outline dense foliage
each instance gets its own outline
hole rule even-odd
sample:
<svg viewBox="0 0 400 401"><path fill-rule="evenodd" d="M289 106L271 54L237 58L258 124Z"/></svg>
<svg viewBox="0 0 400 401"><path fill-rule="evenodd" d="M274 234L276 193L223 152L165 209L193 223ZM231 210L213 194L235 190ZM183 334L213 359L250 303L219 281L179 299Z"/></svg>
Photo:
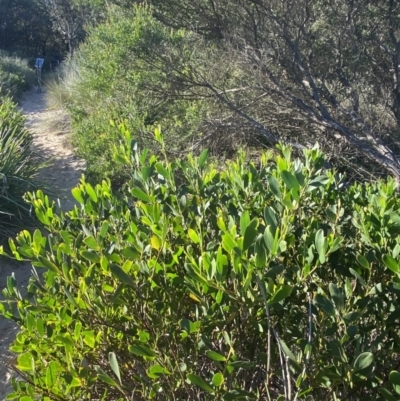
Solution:
<svg viewBox="0 0 400 401"><path fill-rule="evenodd" d="M33 84L35 77L34 72L28 67L28 61L19 57L11 55L4 51L0 51L0 97L11 96L16 99Z"/></svg>
<svg viewBox="0 0 400 401"><path fill-rule="evenodd" d="M25 120L21 112L16 110L16 106L10 98L5 97L0 100L0 241L2 242L12 234L23 228L31 219L30 207L23 200L23 195L29 190L37 189L39 184L34 182L34 178L40 166L37 157L35 159L32 147L32 136L24 127Z"/></svg>
<svg viewBox="0 0 400 401"><path fill-rule="evenodd" d="M119 6L110 7L107 22L92 29L77 58L80 74L79 89L80 97L69 110L75 123L76 144L96 177L108 172L110 177L114 175L110 148L118 134L107 125L110 118L124 122L138 139L146 137L159 122L164 126L167 145L174 154L203 147L229 154L236 150L238 143L270 145L281 141L291 144L297 149L311 146L318 141L332 164L352 178L363 181L392 174L400 181L399 147L400 97L400 34L399 5L391 0L351 2L301 1L242 0L188 1L184 0L150 1L151 8L135 0L115 1Z"/></svg>
<svg viewBox="0 0 400 401"><path fill-rule="evenodd" d="M71 53L76 45L85 38L85 25L101 20L101 16L104 11L104 0L0 0L0 49L17 52L29 57L47 56L49 60L56 55L64 55L67 51ZM49 68L48 63L44 65Z"/></svg>
<svg viewBox="0 0 400 401"><path fill-rule="evenodd" d="M43 278L36 273L29 283L26 296L22 296L15 279L10 276L4 293L9 303L0 304L2 315L19 323L21 329L11 350L18 354L16 366L26 381L14 383L15 391L8 399L41 400L239 400L397 400L400 394L399 296L400 292L400 202L393 179L344 189L340 177L324 169L324 155L316 148L306 151L301 159L292 159L290 147L280 146L277 157L265 152L256 164L245 162L244 155L222 166L213 165L205 150L200 156L169 162L165 150L160 157L139 149L127 130L121 127L127 141L115 149L114 157L130 174L130 179L120 193L114 193L107 179L94 187L83 179L72 192L79 205L67 213L58 213L41 190L27 196L48 233L22 231L10 245L14 257L31 261L35 269L46 269ZM157 129L154 139L164 148L161 135Z"/></svg>
<svg viewBox="0 0 400 401"><path fill-rule="evenodd" d="M318 139L336 163L341 164L359 179L364 179L372 173L376 177L382 172L394 174L400 182L399 144L400 112L400 2L391 0L355 0L351 2L319 0L278 1L269 0L148 0L153 6L153 15L166 26L195 32L208 48L215 46L218 56L217 63L207 59L208 69L198 70L198 63L170 63L162 49L155 57L163 57L165 69L175 68L184 83L192 88L205 87L234 116L222 119L230 127L234 121L237 129L247 129L260 134L273 143L279 139L309 146ZM109 0L129 8L139 0ZM223 65L223 73L231 77L223 82L215 73Z"/></svg>
<svg viewBox="0 0 400 401"><path fill-rule="evenodd" d="M192 37L183 31L171 31L150 16L149 9L140 7L133 13L122 14L119 10L114 10L109 21L90 30L89 36L77 53L71 65L66 65L61 73L60 85L64 90L63 105L68 111L72 119L73 140L78 154L86 160L90 177L100 179L105 176L121 181L119 167L112 161L112 147L120 136L120 132L109 124L110 119L122 122L128 127L142 146L150 148L154 147L152 132L158 124L162 124L169 152L176 154L186 151L189 146L198 143L201 130L200 124L203 118L210 109L210 105L205 109L201 98L195 98L189 91L185 93L178 83L170 82L166 79L165 72L159 70L163 60L149 66L148 56L161 46L171 58L180 59L179 46L190 48ZM60 99L60 91L55 87L50 87L50 97ZM175 95L181 90L181 96Z"/></svg>

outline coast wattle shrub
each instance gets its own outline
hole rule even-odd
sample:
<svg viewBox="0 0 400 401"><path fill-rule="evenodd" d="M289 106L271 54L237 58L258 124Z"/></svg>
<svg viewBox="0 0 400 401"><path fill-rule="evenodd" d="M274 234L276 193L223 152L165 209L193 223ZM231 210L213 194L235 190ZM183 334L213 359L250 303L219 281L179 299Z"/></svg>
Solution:
<svg viewBox="0 0 400 401"><path fill-rule="evenodd" d="M44 271L43 277L34 272L24 297L13 277L8 278L5 294L7 302L0 304L1 315L20 324L20 331L11 349L16 355L16 366L25 380L14 383L15 391L7 399L30 400L353 400L397 400L400 394L399 380L400 204L393 179L344 189L338 176L324 169L324 155L316 148L304 152L303 159L292 159L290 148L280 146L280 156L264 153L256 164L246 162L244 155L223 165L214 165L205 150L200 156L174 161L139 150L127 131L121 128L127 141L115 149L115 159L132 177L119 192L114 194L108 181L92 186L83 179L72 193L79 204L69 213L56 212L55 206L40 191L27 195L44 230L31 233L23 231L9 244L14 258L31 261L35 272ZM163 146L160 132L156 131L155 139Z"/></svg>

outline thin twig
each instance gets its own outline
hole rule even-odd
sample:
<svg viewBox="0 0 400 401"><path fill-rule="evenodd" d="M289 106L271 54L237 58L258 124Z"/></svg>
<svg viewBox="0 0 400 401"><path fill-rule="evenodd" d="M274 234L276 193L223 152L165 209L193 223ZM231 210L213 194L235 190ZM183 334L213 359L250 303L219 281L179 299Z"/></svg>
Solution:
<svg viewBox="0 0 400 401"><path fill-rule="evenodd" d="M284 386L285 398L286 401L290 401L288 397L288 386L286 373L283 355L282 344L281 346L280 338L278 332L274 329L272 329L274 336L276 339L278 346L279 351L280 361L282 372L283 382Z"/></svg>
<svg viewBox="0 0 400 401"><path fill-rule="evenodd" d="M289 358L286 354L285 358L286 372L287 384L288 392L287 401L291 401L292 390L291 385L290 369L289 364Z"/></svg>
<svg viewBox="0 0 400 401"><path fill-rule="evenodd" d="M308 298L308 324L309 322L308 335L307 348L306 357L301 375L302 381L303 382L309 362L311 354L312 336L312 297L310 293L307 294ZM299 388L295 396L294 401L297 401L300 392L300 388Z"/></svg>
<svg viewBox="0 0 400 401"><path fill-rule="evenodd" d="M270 316L269 309L267 301L265 292L260 279L258 275L256 275L256 276L258 283L264 302L266 312L267 320L267 326L268 330L267 339L267 366L266 383L267 388L269 384L270 367L271 341L271 331Z"/></svg>

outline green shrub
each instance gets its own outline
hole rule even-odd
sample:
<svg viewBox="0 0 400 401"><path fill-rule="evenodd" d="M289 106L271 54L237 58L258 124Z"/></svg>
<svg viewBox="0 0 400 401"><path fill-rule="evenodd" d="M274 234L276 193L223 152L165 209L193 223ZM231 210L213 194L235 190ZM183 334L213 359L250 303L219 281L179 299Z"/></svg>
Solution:
<svg viewBox="0 0 400 401"><path fill-rule="evenodd" d="M10 55L4 51L0 51L0 96L4 97L6 95L10 96L14 99L16 99L34 83L35 78L35 74L33 70L29 68L28 61L15 56Z"/></svg>
<svg viewBox="0 0 400 401"><path fill-rule="evenodd" d="M108 22L90 29L87 39L76 54L74 60L75 70L68 69L66 75L62 73L59 81L60 89L52 88L52 99L56 102L61 98L72 119L73 141L79 155L86 161L88 175L94 180L99 180L106 176L121 182L119 167L112 161L112 145L121 138L120 133L109 124L110 120L125 124L142 147L154 149L153 132L154 128L161 124L164 128L164 136L170 152L177 153L187 149L193 138L200 131L199 124L206 112L204 103L199 97L194 101L191 92L184 93L178 82L168 81L166 71L159 67L165 63L161 59L149 64L148 58L157 50L163 48L168 57L180 59L184 56L177 52L188 42L185 46L190 47L192 39L189 33L168 29L151 17L151 11L145 7L136 7L132 16L129 12L122 13L116 8L111 11Z"/></svg>
<svg viewBox="0 0 400 401"><path fill-rule="evenodd" d="M38 229L33 235L24 230L10 245L15 258L30 260L35 268L47 268L42 280L36 274L30 279L27 297L21 296L15 278L9 278L5 295L9 302L0 306L2 315L19 323L21 330L11 348L18 355L17 368L24 374L25 382L14 382L15 392L8 399L75 400L268 400L394 400L399 398L399 365L400 345L398 320L400 311L400 202L393 179L368 185L357 185L345 190L338 177L323 168L325 158L317 148L304 152L304 160L292 160L289 148L280 146L281 156L272 158L272 153L263 154L257 165L246 163L244 156L219 168L208 161L206 150L197 159L191 156L175 162L137 150L137 145L125 129L126 143L116 149L115 159L131 171L131 178L120 193L113 193L107 180L93 187L83 179L72 192L79 204L72 212L57 214L54 207L40 191L28 196L39 219L50 234L45 238ZM157 130L156 141L163 141Z"/></svg>
<svg viewBox="0 0 400 401"><path fill-rule="evenodd" d="M30 221L30 207L23 201L23 196L26 191L35 189L38 187L33 180L40 166L38 160L34 156L32 148L32 136L24 127L25 119L21 112L16 110L16 106L10 98L5 98L0 101L0 241L2 241L12 234L21 229L26 221Z"/></svg>

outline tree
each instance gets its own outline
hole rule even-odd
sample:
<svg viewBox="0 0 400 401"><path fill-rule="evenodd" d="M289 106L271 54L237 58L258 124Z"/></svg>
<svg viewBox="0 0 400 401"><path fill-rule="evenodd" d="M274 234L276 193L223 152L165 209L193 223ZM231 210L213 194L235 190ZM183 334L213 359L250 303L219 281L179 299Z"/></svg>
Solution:
<svg viewBox="0 0 400 401"><path fill-rule="evenodd" d="M74 53L77 43L83 39L85 35L84 25L87 20L90 9L84 3L76 2L72 0L47 0L47 8L52 20L54 30L60 34L68 46L68 50L71 55Z"/></svg>
<svg viewBox="0 0 400 401"><path fill-rule="evenodd" d="M185 69L168 63L168 57L161 53L153 56L165 58L167 70L173 68L175 78L195 88L204 87L228 110L245 122L241 127L257 132L274 144L279 140L297 143L297 147L308 146L318 139L333 160L350 163L361 179L373 171L373 175L392 173L400 182L400 164L398 160L400 129L400 4L393 0L356 0L345 2L337 0L301 0L297 1L253 0L165 1L153 0L154 16L170 27L188 29L196 33L214 55L216 63L200 70L198 63L189 65L185 59ZM136 1L127 0L122 5L129 6ZM228 69L229 79L222 79ZM225 122L232 127L232 119Z"/></svg>
<svg viewBox="0 0 400 401"><path fill-rule="evenodd" d="M0 48L13 51L18 50L28 54L34 54L38 53L45 55L49 47L52 47L57 40L53 33L51 23L44 4L42 0L0 0Z"/></svg>

